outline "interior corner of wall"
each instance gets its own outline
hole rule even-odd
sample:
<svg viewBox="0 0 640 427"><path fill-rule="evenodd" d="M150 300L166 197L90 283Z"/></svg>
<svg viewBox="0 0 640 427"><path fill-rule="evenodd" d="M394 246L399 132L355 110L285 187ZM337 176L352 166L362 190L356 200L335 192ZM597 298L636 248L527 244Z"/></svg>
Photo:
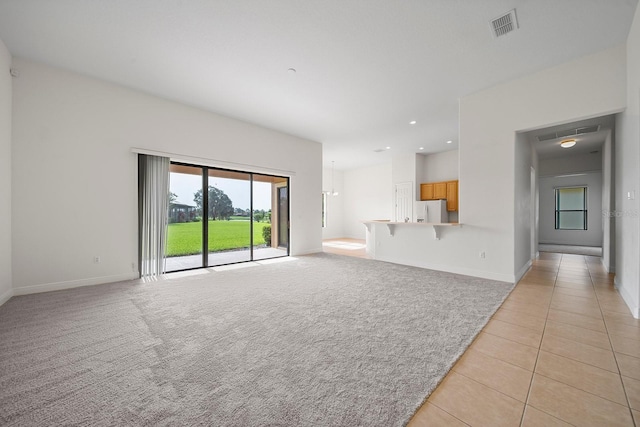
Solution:
<svg viewBox="0 0 640 427"><path fill-rule="evenodd" d="M6 291L4 293L0 294L0 306L1 306L14 296L12 287Z"/></svg>
<svg viewBox="0 0 640 427"><path fill-rule="evenodd" d="M532 264L532 260L530 259L517 271L515 272L514 277L514 283L518 283L526 273L528 271Z"/></svg>
<svg viewBox="0 0 640 427"><path fill-rule="evenodd" d="M632 297L628 289L619 281L619 277L617 274L614 279L614 285L620 294L628 308L630 309L631 313L636 319L640 319L640 306L637 300Z"/></svg>

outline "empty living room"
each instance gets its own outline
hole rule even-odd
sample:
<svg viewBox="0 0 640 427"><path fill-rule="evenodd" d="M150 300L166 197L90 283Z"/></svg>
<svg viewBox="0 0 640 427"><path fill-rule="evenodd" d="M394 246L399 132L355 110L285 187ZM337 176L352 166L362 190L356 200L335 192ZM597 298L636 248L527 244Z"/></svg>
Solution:
<svg viewBox="0 0 640 427"><path fill-rule="evenodd" d="M227 0L154 1L0 0L0 426L28 426L639 426L640 422L640 13L637 0L487 1Z"/></svg>

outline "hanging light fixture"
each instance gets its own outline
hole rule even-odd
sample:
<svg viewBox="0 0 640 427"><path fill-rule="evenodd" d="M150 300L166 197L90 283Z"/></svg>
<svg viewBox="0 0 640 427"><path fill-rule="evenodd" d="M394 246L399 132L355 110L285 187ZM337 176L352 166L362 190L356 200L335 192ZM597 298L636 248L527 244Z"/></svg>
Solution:
<svg viewBox="0 0 640 427"><path fill-rule="evenodd" d="M330 194L333 196L337 196L339 193L335 191L334 184L334 161L332 161L332 189Z"/></svg>

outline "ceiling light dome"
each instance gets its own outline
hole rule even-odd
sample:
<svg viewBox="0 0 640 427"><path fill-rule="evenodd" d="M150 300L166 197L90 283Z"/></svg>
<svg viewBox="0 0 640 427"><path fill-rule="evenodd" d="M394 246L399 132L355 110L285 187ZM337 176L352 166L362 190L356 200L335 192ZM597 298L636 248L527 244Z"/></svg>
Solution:
<svg viewBox="0 0 640 427"><path fill-rule="evenodd" d="M569 139L561 141L560 146L563 148L570 148L576 145L576 140L574 139Z"/></svg>

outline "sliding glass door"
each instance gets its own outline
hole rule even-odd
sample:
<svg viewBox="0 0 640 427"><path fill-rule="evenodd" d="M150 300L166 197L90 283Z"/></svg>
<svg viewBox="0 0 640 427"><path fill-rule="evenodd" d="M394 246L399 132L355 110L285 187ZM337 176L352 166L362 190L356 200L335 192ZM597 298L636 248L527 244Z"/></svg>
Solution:
<svg viewBox="0 0 640 427"><path fill-rule="evenodd" d="M247 261L251 261L251 174L247 173L208 168L209 203L208 246L208 266L212 266Z"/></svg>
<svg viewBox="0 0 640 427"><path fill-rule="evenodd" d="M254 241L254 259L263 259L288 255L288 247L289 227L288 220L289 216L288 189L288 179L281 177L253 174L253 204L254 208L253 215ZM280 199L284 193L284 200Z"/></svg>
<svg viewBox="0 0 640 427"><path fill-rule="evenodd" d="M170 169L170 198L168 235L166 253L166 272L175 271L287 256L289 252L289 178L176 163L172 163Z"/></svg>
<svg viewBox="0 0 640 427"><path fill-rule="evenodd" d="M193 166L172 163L170 166L168 228L166 250L166 271L175 271L203 267L203 226L201 206L196 202L196 196L202 193L202 168Z"/></svg>

